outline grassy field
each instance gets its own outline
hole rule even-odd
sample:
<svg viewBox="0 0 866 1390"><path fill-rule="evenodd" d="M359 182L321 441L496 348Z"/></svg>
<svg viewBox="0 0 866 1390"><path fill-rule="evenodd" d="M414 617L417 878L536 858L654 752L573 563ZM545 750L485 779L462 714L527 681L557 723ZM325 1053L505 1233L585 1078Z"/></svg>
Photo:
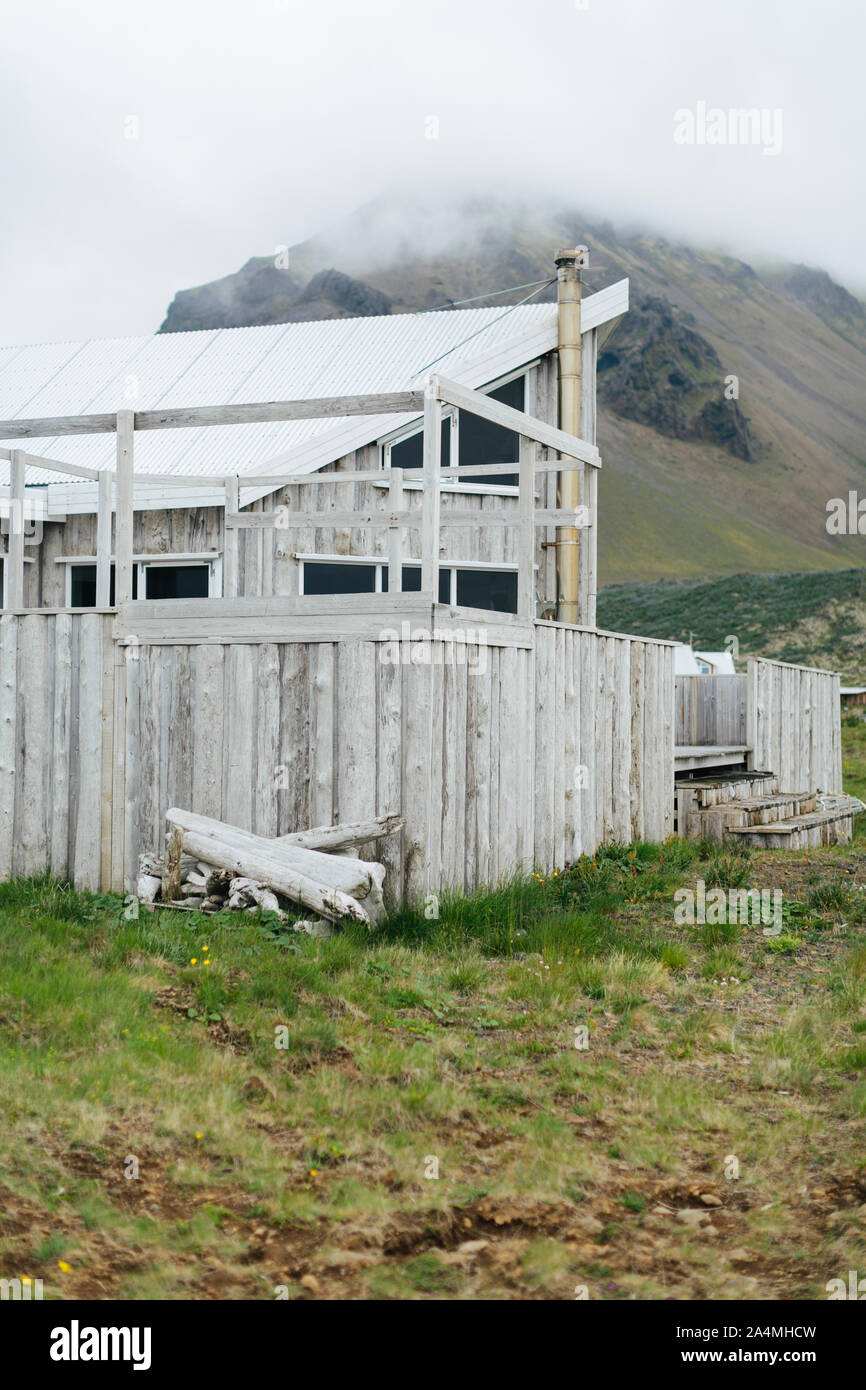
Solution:
<svg viewBox="0 0 866 1390"><path fill-rule="evenodd" d="M866 838L845 848L747 857L684 841L611 847L560 875L517 882L487 896L441 902L438 920L404 911L371 937L351 930L328 941L290 935L274 919L161 913L126 921L120 899L82 895L49 880L0 885L0 1277L43 1279L46 1298L460 1298L740 1299L825 1297L825 1284L866 1261ZM753 926L676 926L672 894L699 877L712 884L781 888L785 929L772 939ZM866 789L866 723L844 728L849 789Z"/></svg>
<svg viewBox="0 0 866 1390"><path fill-rule="evenodd" d="M855 569L784 574L743 574L709 580L681 580L615 585L598 592L598 623L610 630L641 633L660 638L688 641L692 632L696 649L723 650L730 634L738 638L741 653L821 666L841 673L851 683L866 684L866 568Z"/></svg>

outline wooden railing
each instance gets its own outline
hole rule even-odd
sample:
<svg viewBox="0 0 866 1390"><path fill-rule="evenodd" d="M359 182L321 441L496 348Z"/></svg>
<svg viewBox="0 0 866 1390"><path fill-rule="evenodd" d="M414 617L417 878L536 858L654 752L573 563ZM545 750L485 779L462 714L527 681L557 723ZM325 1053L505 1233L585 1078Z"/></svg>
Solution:
<svg viewBox="0 0 866 1390"><path fill-rule="evenodd" d="M438 596L442 485L462 476L502 475L503 463L441 467L441 423L444 406L472 413L519 435L517 511L449 510L447 526L497 527L512 526L518 529L518 615L530 619L535 616L534 564L536 526L574 527L587 531L588 543L582 546L581 624L595 626L597 470L602 462L595 445L441 376L433 376L421 391L275 402L60 417L0 422L0 439L116 433L116 472L86 469L26 454L23 450L0 451L11 463L10 507L23 507L27 463L93 480L97 482L97 608L107 607L110 590L112 479L116 517L115 597L118 608L132 602L134 484L158 485L168 490L179 486L223 489L225 511L224 598L237 597L237 533L241 528L320 526L383 527L388 530L389 591L401 593L405 527L418 527L421 532L421 598L434 602ZM366 472L316 473L316 483L388 482L387 507L366 512L284 510L284 514L244 512L240 505L240 487L288 488L310 482L310 475L266 473L208 477L138 473L134 466L134 440L136 431L376 414L410 413L423 410L423 500L420 514L405 508L403 470L394 468ZM581 505L575 509L535 507L536 475L576 471L582 473ZM8 610L23 610L23 536L10 536Z"/></svg>

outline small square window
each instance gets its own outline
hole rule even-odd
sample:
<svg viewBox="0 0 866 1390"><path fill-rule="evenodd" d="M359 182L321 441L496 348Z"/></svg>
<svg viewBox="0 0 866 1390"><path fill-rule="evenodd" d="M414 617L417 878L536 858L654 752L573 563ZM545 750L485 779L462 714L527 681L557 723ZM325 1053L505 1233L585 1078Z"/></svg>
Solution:
<svg viewBox="0 0 866 1390"><path fill-rule="evenodd" d="M457 569L457 605L496 611L517 613L517 573L509 571L496 571L485 569Z"/></svg>
<svg viewBox="0 0 866 1390"><path fill-rule="evenodd" d="M303 561L303 591L305 595L319 595L361 593L374 593L376 589L376 565L315 562Z"/></svg>
<svg viewBox="0 0 866 1390"><path fill-rule="evenodd" d="M208 597L209 591L210 565L176 565L146 564L145 569L145 598L150 599L175 599L199 597Z"/></svg>
<svg viewBox="0 0 866 1390"><path fill-rule="evenodd" d="M96 588L97 568L95 564L75 564L70 567L70 606L74 608L96 606ZM113 607L115 603L115 567L113 563L110 568L109 606ZM137 599L137 566L133 565L132 574L132 597Z"/></svg>

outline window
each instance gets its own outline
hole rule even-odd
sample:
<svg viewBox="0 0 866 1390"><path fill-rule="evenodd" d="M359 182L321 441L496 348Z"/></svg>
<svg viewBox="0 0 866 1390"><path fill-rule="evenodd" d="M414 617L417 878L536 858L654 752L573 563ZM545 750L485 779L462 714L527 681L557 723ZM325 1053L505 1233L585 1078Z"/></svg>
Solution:
<svg viewBox="0 0 866 1390"><path fill-rule="evenodd" d="M517 570L501 570L485 565L480 566L439 568L439 602L453 606L463 606L502 612L517 612ZM413 567L403 571L404 590L418 590L421 585L421 569ZM407 583L407 575L412 576Z"/></svg>
<svg viewBox="0 0 866 1390"><path fill-rule="evenodd" d="M132 567L132 596L134 600L140 597L151 599L176 599L208 596L218 590L215 562L210 559L203 561L169 561L138 559ZM92 559L81 562L73 561L68 562L67 603L69 607L94 607L96 603L96 564ZM113 562L110 571L109 606L115 605L115 566Z"/></svg>
<svg viewBox="0 0 866 1390"><path fill-rule="evenodd" d="M517 573L484 569L456 569L456 601L458 605L476 608L517 613Z"/></svg>
<svg viewBox="0 0 866 1390"><path fill-rule="evenodd" d="M517 612L517 568L500 569L481 563L476 565L440 567L438 602L454 606L459 605L492 611ZM299 592L304 595L312 595L389 592L388 562L377 559L374 563L357 557L321 558L297 555L301 562ZM402 588L405 593L421 592L421 566L410 564L402 567Z"/></svg>
<svg viewBox="0 0 866 1390"><path fill-rule="evenodd" d="M96 606L96 581L97 573L95 564L76 564L70 566L69 599L69 607L85 607ZM113 606L115 601L115 567L112 563L110 572L109 606ZM137 597L137 567L133 567L133 597Z"/></svg>
<svg viewBox="0 0 866 1390"><path fill-rule="evenodd" d="M162 565L145 563L142 567L145 580L145 599L176 599L209 596L210 565L206 564ZM136 597L135 572L133 578L133 598Z"/></svg>
<svg viewBox="0 0 866 1390"><path fill-rule="evenodd" d="M402 573L402 586L404 592L419 592L421 588L421 580L422 572L420 566L403 566ZM451 570L446 568L439 568L439 603L451 604Z"/></svg>
<svg viewBox="0 0 866 1390"><path fill-rule="evenodd" d="M359 563L303 561L301 568L300 593L307 595L320 595L354 593L373 593L380 590L377 584L377 571L381 571L381 565Z"/></svg>
<svg viewBox="0 0 866 1390"><path fill-rule="evenodd" d="M465 466L476 464L491 464L516 465L519 457L519 434L464 411L458 411L442 420L441 466L446 468L453 463ZM383 453L384 465L409 469L423 467L423 430L416 428L414 432L385 445ZM486 393L492 399L522 411L525 409L526 376L520 375ZM500 474L469 476L444 486L460 488L465 484L501 487L517 487L519 481L517 473L504 472ZM452 435L456 436L456 458L452 459Z"/></svg>
<svg viewBox="0 0 866 1390"><path fill-rule="evenodd" d="M459 421L459 452L461 465L501 463L516 464L519 456L519 437L516 433L462 410ZM525 400L525 378L521 376L487 393L490 398L522 411ZM518 486L518 475L514 473L466 478L472 482Z"/></svg>
<svg viewBox="0 0 866 1390"><path fill-rule="evenodd" d="M393 442L390 447L390 466L407 469L423 467L423 429L403 439ZM451 419L450 415L442 420L441 433L441 467L450 467Z"/></svg>

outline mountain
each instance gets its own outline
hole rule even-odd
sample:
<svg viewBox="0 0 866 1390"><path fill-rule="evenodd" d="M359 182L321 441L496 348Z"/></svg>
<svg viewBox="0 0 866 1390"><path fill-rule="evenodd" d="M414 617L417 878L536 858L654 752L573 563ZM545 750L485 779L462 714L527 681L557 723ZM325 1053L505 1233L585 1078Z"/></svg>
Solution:
<svg viewBox="0 0 866 1390"><path fill-rule="evenodd" d="M737 638L740 671L747 656L753 655L840 671L844 684L866 684L866 567L856 569L768 575L743 574L706 580L674 580L608 586L598 596L598 623L605 628L667 639L689 641L699 650L725 650L732 635Z"/></svg>
<svg viewBox="0 0 866 1390"><path fill-rule="evenodd" d="M599 443L604 463L600 483L600 579L602 584L680 577L840 569L863 563L863 536L827 534L827 502L854 489L866 496L866 307L822 270L804 266L753 266L720 251L678 243L647 231L622 229L550 203L521 205L483 196L446 203L382 195L330 230L275 258L255 257L231 276L175 295L161 332L428 309L548 278L557 248L584 242L590 246L589 293L628 275L633 306L604 345L599 362ZM486 301L507 307L533 291L521 290ZM550 285L536 294L541 301L556 298Z"/></svg>

